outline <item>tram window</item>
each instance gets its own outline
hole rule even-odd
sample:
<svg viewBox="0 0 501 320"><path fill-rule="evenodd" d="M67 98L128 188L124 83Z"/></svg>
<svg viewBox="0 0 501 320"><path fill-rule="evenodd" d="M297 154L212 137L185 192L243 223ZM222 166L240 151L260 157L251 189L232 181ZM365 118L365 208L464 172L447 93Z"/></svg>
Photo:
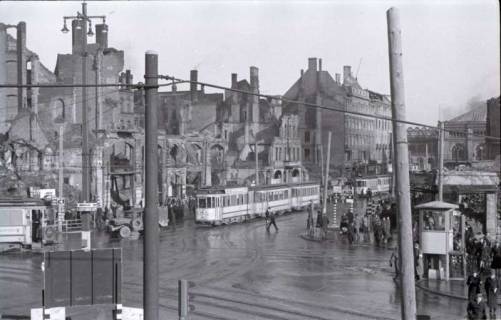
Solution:
<svg viewBox="0 0 501 320"><path fill-rule="evenodd" d="M206 199L204 198L200 198L199 201L199 208L206 208Z"/></svg>
<svg viewBox="0 0 501 320"><path fill-rule="evenodd" d="M208 198L207 199L207 208L211 208L211 204L212 202L210 197Z"/></svg>
<svg viewBox="0 0 501 320"><path fill-rule="evenodd" d="M288 190L286 190L285 193L285 198L288 198Z"/></svg>
<svg viewBox="0 0 501 320"><path fill-rule="evenodd" d="M244 204L247 204L248 202L248 194L245 194L244 197Z"/></svg>

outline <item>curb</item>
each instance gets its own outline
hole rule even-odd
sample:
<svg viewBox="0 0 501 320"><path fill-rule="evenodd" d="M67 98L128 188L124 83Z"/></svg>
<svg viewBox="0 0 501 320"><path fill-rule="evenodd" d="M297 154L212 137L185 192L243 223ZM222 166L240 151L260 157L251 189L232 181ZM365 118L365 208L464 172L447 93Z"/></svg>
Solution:
<svg viewBox="0 0 501 320"><path fill-rule="evenodd" d="M423 279L416 282L416 287L424 291L434 294L438 295L467 301L468 299L466 296L458 295L453 294L444 292L437 290L431 289L425 286L421 285L425 280Z"/></svg>

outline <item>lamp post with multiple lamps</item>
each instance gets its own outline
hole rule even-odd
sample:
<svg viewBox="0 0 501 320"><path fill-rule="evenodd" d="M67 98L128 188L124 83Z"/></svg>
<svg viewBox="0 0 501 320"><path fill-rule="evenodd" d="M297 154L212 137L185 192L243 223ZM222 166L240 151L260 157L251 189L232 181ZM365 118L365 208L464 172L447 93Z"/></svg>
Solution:
<svg viewBox="0 0 501 320"><path fill-rule="evenodd" d="M81 31L82 36L81 39L74 39L74 41L81 41L80 53L82 58L82 84L84 85L82 88L82 200L86 202L90 202L90 167L91 163L90 158L90 152L88 138L88 129L87 90L85 86L87 83L87 36L93 36L94 34L92 24L92 19L101 19L104 25L105 23L106 16L91 16L87 15L87 4L82 2L82 12L77 12L77 16L63 16L64 25L61 31L66 34L69 30L66 21L69 19L76 22L74 28Z"/></svg>

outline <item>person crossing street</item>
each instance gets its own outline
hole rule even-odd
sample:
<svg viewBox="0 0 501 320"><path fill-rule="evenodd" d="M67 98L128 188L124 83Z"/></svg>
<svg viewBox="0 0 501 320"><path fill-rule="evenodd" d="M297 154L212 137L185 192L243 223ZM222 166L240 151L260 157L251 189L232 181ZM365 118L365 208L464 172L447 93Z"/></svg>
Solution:
<svg viewBox="0 0 501 320"><path fill-rule="evenodd" d="M271 213L268 207L265 214L267 221L266 229L268 232L272 224L277 232L278 230L278 228L275 221L275 215L272 211Z"/></svg>

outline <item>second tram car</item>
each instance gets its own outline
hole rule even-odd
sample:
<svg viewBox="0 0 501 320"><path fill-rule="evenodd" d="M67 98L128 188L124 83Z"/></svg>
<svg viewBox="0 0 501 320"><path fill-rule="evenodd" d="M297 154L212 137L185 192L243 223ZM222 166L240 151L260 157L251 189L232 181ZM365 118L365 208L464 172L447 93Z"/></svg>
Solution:
<svg viewBox="0 0 501 320"><path fill-rule="evenodd" d="M356 178L355 185L355 190L356 194L361 195L367 195L369 190L370 190L372 194L388 193L391 191L392 175L379 175L381 176L363 177Z"/></svg>
<svg viewBox="0 0 501 320"><path fill-rule="evenodd" d="M202 189L197 192L196 222L202 224L216 225L241 222L258 217L263 217L267 209L276 214L280 214L294 210L300 210L305 208L312 203L319 206L320 196L320 184L312 182L311 183L276 185L267 185L251 187L225 187Z"/></svg>

